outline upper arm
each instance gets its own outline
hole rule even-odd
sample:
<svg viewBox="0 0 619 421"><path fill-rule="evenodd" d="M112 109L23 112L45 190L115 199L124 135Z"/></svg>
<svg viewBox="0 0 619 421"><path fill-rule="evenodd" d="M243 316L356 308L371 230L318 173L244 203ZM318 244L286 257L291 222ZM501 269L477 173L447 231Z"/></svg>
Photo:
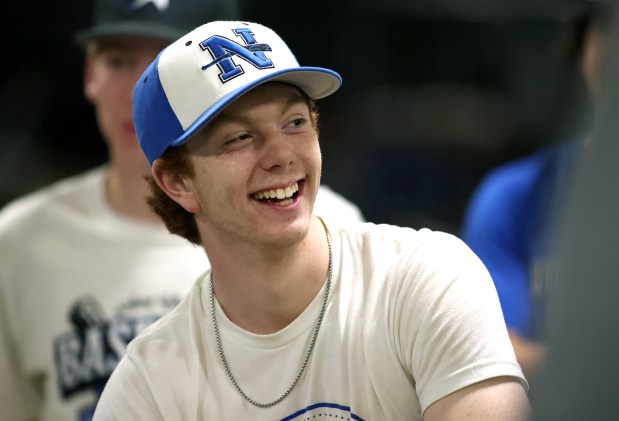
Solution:
<svg viewBox="0 0 619 421"><path fill-rule="evenodd" d="M493 378L476 383L448 395L429 406L424 414L424 421L464 421L468 420L481 421L525 421L530 419L530 405L523 384L516 378L503 376Z"/></svg>

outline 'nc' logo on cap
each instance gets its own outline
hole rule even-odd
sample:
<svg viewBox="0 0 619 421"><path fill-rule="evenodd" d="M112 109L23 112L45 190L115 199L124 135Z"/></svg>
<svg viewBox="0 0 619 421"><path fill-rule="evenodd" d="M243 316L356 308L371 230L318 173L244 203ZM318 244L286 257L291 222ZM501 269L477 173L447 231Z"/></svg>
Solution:
<svg viewBox="0 0 619 421"><path fill-rule="evenodd" d="M221 70L219 78L224 83L244 73L242 66L234 63L231 58L234 56L238 56L259 69L266 69L274 67L272 61L266 57L263 51L272 51L268 44L258 44L255 39L252 31L248 28L233 29L234 34L241 37L246 45L242 45L236 42L221 36L215 35L200 43L201 50L208 50L214 58L212 62L206 65L202 66L202 71L216 64Z"/></svg>

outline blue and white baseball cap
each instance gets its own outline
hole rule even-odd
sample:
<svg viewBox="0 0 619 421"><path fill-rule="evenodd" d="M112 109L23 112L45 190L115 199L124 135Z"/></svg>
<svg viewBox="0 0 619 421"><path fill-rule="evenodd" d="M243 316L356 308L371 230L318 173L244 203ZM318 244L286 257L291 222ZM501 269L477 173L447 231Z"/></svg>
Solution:
<svg viewBox="0 0 619 421"><path fill-rule="evenodd" d="M341 76L337 73L326 68L300 66L294 55L283 40L271 29L256 23L237 21L213 21L198 27L164 49L142 75L136 86L133 97L134 122L140 146L151 164L170 147L180 146L211 120L228 105L245 93L263 83L276 81L289 83L298 87L313 99L323 98L335 92L341 85Z"/></svg>

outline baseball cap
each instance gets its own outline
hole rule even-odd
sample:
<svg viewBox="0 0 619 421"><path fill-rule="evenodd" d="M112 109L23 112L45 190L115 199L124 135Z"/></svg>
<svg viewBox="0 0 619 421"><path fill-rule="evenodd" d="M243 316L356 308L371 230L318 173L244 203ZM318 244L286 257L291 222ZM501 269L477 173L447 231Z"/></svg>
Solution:
<svg viewBox="0 0 619 421"><path fill-rule="evenodd" d="M341 76L337 73L326 68L300 66L295 56L282 39L271 29L257 23L237 21L215 21L201 25L166 47L148 67L137 82L133 95L134 123L140 146L151 164L170 147L180 146L211 120L228 105L245 93L263 83L276 81L289 83L299 88L312 99L324 98L337 90L341 85Z"/></svg>
<svg viewBox="0 0 619 421"><path fill-rule="evenodd" d="M238 5L236 0L94 0L92 8L92 25L88 28L75 32L74 37L78 44L82 45L91 39L103 36L127 35L151 37L164 40L173 41L197 26L208 20L238 19Z"/></svg>

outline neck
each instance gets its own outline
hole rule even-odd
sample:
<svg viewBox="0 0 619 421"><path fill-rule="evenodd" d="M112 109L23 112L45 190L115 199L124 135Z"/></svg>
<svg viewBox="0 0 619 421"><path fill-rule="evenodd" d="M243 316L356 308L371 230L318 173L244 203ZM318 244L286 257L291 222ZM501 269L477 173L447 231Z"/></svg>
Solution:
<svg viewBox="0 0 619 421"><path fill-rule="evenodd" d="M214 292L219 303L228 318L240 327L253 333L266 334L277 332L293 321L311 302L319 292L326 280L329 266L329 251L326 232L321 220L313 216L307 236L296 245L280 252L278 256L257 254L250 258L224 250L215 257L209 256L212 265Z"/></svg>
<svg viewBox="0 0 619 421"><path fill-rule="evenodd" d="M119 214L143 221L162 223L158 216L154 214L146 202L146 198L149 193L147 184L143 177L147 174L141 167L137 169L124 169L117 165L111 164L106 173L105 188L106 198L111 207Z"/></svg>

